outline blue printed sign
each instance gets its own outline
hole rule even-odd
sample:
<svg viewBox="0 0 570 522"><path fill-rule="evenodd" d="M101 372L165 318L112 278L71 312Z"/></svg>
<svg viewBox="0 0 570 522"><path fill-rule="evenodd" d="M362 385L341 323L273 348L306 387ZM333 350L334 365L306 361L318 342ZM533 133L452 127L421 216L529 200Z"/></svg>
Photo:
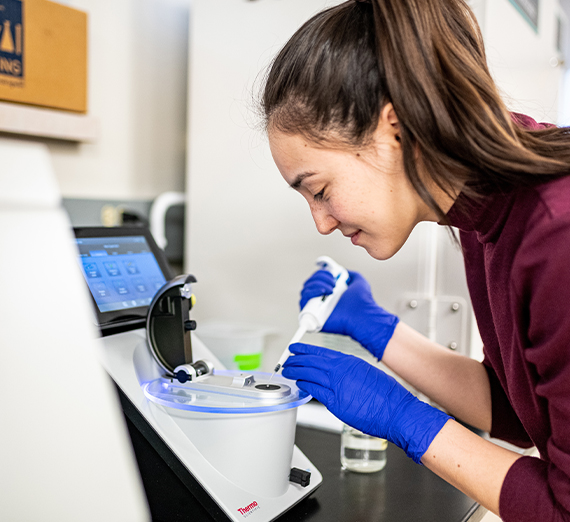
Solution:
<svg viewBox="0 0 570 522"><path fill-rule="evenodd" d="M23 49L24 39L22 9L22 0L0 0L0 75L4 75L21 79L24 75Z"/></svg>

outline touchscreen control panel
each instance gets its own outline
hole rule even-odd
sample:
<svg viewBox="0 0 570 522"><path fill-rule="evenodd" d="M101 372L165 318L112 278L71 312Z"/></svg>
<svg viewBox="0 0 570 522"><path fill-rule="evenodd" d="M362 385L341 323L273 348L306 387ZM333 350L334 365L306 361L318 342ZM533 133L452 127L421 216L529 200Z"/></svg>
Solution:
<svg viewBox="0 0 570 522"><path fill-rule="evenodd" d="M164 275L145 237L133 235L133 236L75 238L79 252L79 260L86 280L97 307L101 313L149 306L156 292L167 282Z"/></svg>

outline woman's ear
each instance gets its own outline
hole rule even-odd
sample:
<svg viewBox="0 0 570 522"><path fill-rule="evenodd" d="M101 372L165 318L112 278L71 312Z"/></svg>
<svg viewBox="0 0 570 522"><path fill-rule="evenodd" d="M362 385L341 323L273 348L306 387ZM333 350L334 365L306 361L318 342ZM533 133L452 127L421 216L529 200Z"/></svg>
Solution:
<svg viewBox="0 0 570 522"><path fill-rule="evenodd" d="M392 125L400 124L396 113L392 103L388 101L384 106L381 111L381 119Z"/></svg>
<svg viewBox="0 0 570 522"><path fill-rule="evenodd" d="M400 134L400 130L399 121L397 115L393 106L391 102L387 102L384 106L381 111L379 121L379 131L381 127L383 132L387 132L391 134L395 140L399 142L401 141Z"/></svg>

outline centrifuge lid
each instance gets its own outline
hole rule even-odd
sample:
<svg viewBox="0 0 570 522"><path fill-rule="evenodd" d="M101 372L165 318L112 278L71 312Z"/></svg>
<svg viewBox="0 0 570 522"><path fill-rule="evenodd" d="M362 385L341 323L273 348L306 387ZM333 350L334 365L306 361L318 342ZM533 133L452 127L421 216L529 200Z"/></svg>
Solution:
<svg viewBox="0 0 570 522"><path fill-rule="evenodd" d="M182 384L175 380L163 378L152 381L142 385L145 396L151 401L168 408L197 412L221 414L252 414L285 410L298 407L310 400L311 396L306 394L297 388L295 382L284 378L276 374L271 380L272 384L285 385L291 389L291 393L285 397L279 398L267 398L245 397L235 393L230 390L226 393L215 392L201 388L200 381L194 384L189 382ZM265 383L271 378L269 373L255 372L253 375L257 383ZM238 376L244 373L238 371L216 370L215 375Z"/></svg>

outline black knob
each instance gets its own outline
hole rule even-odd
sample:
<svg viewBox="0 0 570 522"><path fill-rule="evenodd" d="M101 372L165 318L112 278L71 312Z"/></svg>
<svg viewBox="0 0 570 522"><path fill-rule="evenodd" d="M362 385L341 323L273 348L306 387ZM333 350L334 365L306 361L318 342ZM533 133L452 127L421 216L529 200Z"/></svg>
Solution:
<svg viewBox="0 0 570 522"><path fill-rule="evenodd" d="M311 472L297 468L292 468L290 473L289 480L291 482L299 484L303 487L307 487L310 483Z"/></svg>
<svg viewBox="0 0 570 522"><path fill-rule="evenodd" d="M190 380L190 376L185 372L181 370L176 373L175 376L178 381L183 384L188 381Z"/></svg>
<svg viewBox="0 0 570 522"><path fill-rule="evenodd" d="M186 320L184 324L185 331L192 331L196 329L197 325L196 321L194 320Z"/></svg>

